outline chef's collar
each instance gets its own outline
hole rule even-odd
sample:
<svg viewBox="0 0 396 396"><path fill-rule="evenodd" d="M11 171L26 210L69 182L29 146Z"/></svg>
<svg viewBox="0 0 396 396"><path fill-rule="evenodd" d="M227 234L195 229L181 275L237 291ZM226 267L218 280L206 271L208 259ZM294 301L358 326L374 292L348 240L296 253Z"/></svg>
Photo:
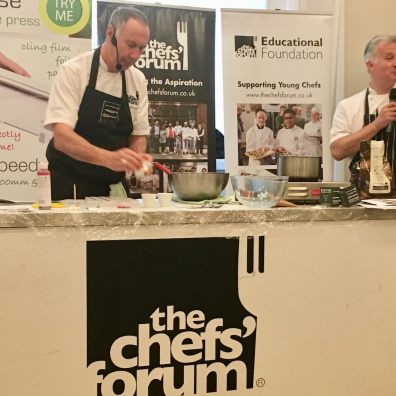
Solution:
<svg viewBox="0 0 396 396"><path fill-rule="evenodd" d="M108 71L108 67L106 63L102 57L102 55L100 55L99 65L101 69L103 69L107 71Z"/></svg>
<svg viewBox="0 0 396 396"><path fill-rule="evenodd" d="M99 63L99 67L101 70L106 71L110 73L118 74L120 72L118 71L114 72L110 72L109 69L108 65L106 63L102 57L102 55L100 55Z"/></svg>
<svg viewBox="0 0 396 396"><path fill-rule="evenodd" d="M378 94L374 88L372 88L369 84L368 89L368 94L370 95L374 95L383 96L381 95L385 96L390 94L389 93L383 94ZM393 87L394 88L396 88L396 82Z"/></svg>

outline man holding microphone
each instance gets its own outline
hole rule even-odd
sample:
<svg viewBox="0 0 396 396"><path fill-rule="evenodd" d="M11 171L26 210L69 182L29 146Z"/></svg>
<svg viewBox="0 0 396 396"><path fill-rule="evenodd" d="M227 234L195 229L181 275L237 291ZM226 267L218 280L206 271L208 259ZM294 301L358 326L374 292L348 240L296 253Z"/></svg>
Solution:
<svg viewBox="0 0 396 396"><path fill-rule="evenodd" d="M370 40L366 46L364 53L364 57L370 80L368 88L347 99L342 100L338 105L334 115L331 133L331 143L330 148L333 158L337 160L342 160L348 157L351 159L350 169L357 160L356 154L360 151L360 142L370 140L384 140L386 149L386 156L393 168L393 187L394 185L396 163L395 159L396 149L395 130L396 112L396 35L377 35Z"/></svg>

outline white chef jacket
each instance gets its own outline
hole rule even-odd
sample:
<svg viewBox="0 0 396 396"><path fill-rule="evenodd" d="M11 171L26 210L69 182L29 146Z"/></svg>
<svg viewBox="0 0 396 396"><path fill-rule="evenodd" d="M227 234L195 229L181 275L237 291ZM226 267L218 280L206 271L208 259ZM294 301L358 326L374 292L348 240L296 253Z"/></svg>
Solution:
<svg viewBox="0 0 396 396"><path fill-rule="evenodd" d="M283 128L278 131L276 138L278 140L278 144L287 150L293 155L305 156L305 153L303 149L305 144L304 135L304 130L296 125L294 127L289 129Z"/></svg>
<svg viewBox="0 0 396 396"><path fill-rule="evenodd" d="M322 149L321 144L319 138L321 137L322 125L321 119L315 122L311 121L304 125L305 144L305 156L313 156L317 157L322 156Z"/></svg>
<svg viewBox="0 0 396 396"><path fill-rule="evenodd" d="M339 102L339 103L334 114L332 126L330 133L330 144L342 137L347 136L360 130L363 126L365 96L366 94L366 89L354 95ZM369 87L369 94L368 98L370 114L376 114L377 109L379 113L381 108L389 102L389 94L377 94L375 90ZM351 161L352 157L349 158Z"/></svg>
<svg viewBox="0 0 396 396"><path fill-rule="evenodd" d="M58 123L64 123L74 128L77 122L80 104L89 80L93 51L89 51L79 55L69 60L62 64L54 81L51 88L51 93L47 108L44 122L44 126L48 129L52 129L53 124ZM148 120L148 103L147 84L144 74L139 70L133 66L125 71L126 81L126 86L133 125L133 135L148 135L150 131ZM122 91L122 79L120 73L110 73L104 60L100 56L100 61L96 85L97 90L117 97L121 97Z"/></svg>
<svg viewBox="0 0 396 396"><path fill-rule="evenodd" d="M330 139L331 143L340 138L351 134L360 130L363 126L364 108L364 104L366 92L366 89L354 95L339 102L339 103L334 114L332 127L330 133L331 137ZM369 87L369 95L368 97L370 114L376 114L376 110L380 111L383 106L389 103L389 94L377 94L375 90Z"/></svg>
<svg viewBox="0 0 396 396"><path fill-rule="evenodd" d="M254 151L260 148L269 147L272 149L274 148L274 139L273 132L270 128L266 127L259 129L256 124L246 131L246 152ZM260 165L261 161L249 157L249 165Z"/></svg>

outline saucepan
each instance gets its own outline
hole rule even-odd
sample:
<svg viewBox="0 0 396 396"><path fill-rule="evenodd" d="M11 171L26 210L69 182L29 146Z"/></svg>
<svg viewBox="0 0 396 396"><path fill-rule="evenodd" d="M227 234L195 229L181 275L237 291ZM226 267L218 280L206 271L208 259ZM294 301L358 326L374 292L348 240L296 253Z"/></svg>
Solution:
<svg viewBox="0 0 396 396"><path fill-rule="evenodd" d="M321 157L301 157L297 156L277 155L277 176L289 176L289 181L317 181L321 179Z"/></svg>

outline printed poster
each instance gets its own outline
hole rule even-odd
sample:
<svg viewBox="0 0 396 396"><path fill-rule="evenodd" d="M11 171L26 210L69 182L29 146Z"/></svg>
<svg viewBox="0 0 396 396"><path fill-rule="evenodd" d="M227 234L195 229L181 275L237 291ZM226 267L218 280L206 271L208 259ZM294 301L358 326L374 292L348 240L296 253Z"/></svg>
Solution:
<svg viewBox="0 0 396 396"><path fill-rule="evenodd" d="M333 17L329 15L305 15L293 13L280 13L248 11L222 10L223 73L224 77L224 113L228 115L225 119L225 150L227 171L234 174L245 172L259 174L263 168L276 173L276 159L279 154L309 157L321 157L323 161L323 180L331 180L331 171L328 134L331 124L331 97L332 93L331 76L334 65L332 57L332 46Z"/></svg>
<svg viewBox="0 0 396 396"><path fill-rule="evenodd" d="M36 201L36 174L39 161L46 160L45 152L51 133L42 127L51 84L60 65L69 59L91 48L91 0L5 0L0 2L0 173L0 199L20 201Z"/></svg>
<svg viewBox="0 0 396 396"><path fill-rule="evenodd" d="M135 65L146 77L148 85L150 134L147 143L148 151L154 159L175 171L188 172L197 172L214 171L216 166L215 149L215 90L214 86L215 50L215 10L204 10L189 8L178 8L170 6L132 4L124 2L98 1L97 5L98 27L98 42L103 42L107 25L112 11L119 6L132 6L142 11L148 17L150 29L150 39L145 52ZM140 192L147 191L154 192L167 189L166 177L159 173L153 176L131 177L131 192Z"/></svg>

